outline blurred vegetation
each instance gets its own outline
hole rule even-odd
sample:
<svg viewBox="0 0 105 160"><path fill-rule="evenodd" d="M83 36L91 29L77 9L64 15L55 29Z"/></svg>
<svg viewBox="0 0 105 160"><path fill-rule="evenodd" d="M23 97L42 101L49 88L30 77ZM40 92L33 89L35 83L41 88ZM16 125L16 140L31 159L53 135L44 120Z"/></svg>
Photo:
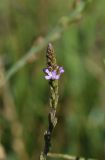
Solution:
<svg viewBox="0 0 105 160"><path fill-rule="evenodd" d="M65 67L65 73L60 80L59 85L59 94L60 94L58 110L58 123L56 129L54 130L52 142L53 144L52 151L56 152L95 158L105 160L105 81L105 23L105 0L95 0L87 6L83 19L79 22L70 26L62 35L59 40L55 41L53 44L55 48L59 65ZM30 160L38 159L43 146L43 134L47 125L47 118L49 102L49 91L48 84L44 78L42 70L45 66L45 55L46 49L43 49L40 53L30 58L26 66L22 68L15 74L11 78L8 85L7 83L5 87L0 87L0 149L1 157L3 156L8 160ZM22 56L26 54L29 49L34 45L36 46L43 42L43 38L54 28L61 17L67 15L73 9L72 6L73 0L58 0L54 1L48 0L0 0L0 59L2 59L4 67L0 67L0 73L6 73Z"/></svg>

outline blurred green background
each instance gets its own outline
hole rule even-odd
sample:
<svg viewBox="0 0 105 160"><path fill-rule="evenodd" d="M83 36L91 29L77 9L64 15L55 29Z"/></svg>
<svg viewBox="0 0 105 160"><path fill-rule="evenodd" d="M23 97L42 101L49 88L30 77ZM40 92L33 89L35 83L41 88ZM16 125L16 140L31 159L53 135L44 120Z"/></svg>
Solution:
<svg viewBox="0 0 105 160"><path fill-rule="evenodd" d="M52 152L89 157L105 160L105 0L95 0L87 6L84 16L81 21L70 26L62 35L59 40L57 40L53 43L57 56L57 60L59 65L64 67L65 71L60 80L59 85L59 103L57 113L58 119L58 123L53 133L52 142ZM31 57L26 66L22 68L15 74L11 78L6 86L0 87L0 159L13 160L34 160L38 158L43 148L43 134L47 127L48 123L47 118L49 103L49 88L48 83L44 78L43 68L45 67L46 63L45 54L47 49L45 48L36 55ZM36 46L43 42L44 37L54 28L61 17L69 14L73 8L72 9L73 0L58 0L54 1L48 0L0 0L0 58L3 63L3 67L0 66L0 73L6 74L12 66L14 64L24 55L29 51L32 46Z"/></svg>

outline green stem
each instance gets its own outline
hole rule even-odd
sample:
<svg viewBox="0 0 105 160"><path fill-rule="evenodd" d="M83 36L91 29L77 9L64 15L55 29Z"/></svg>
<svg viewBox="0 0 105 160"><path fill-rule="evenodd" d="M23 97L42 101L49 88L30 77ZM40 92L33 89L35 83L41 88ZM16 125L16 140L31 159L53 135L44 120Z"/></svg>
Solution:
<svg viewBox="0 0 105 160"><path fill-rule="evenodd" d="M58 158L70 160L95 160L97 159L88 158L80 157L76 156L78 157L74 156L71 156L66 154L54 153L48 153L48 157L57 158L58 160Z"/></svg>

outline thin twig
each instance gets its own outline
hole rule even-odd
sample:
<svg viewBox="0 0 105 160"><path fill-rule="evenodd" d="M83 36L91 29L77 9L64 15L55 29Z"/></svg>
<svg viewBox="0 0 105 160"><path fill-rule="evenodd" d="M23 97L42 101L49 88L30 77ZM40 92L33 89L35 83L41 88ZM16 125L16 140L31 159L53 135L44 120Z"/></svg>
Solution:
<svg viewBox="0 0 105 160"><path fill-rule="evenodd" d="M70 160L95 160L97 159L88 158L80 157L76 156L78 157L65 154L55 153L48 153L47 157L48 155L48 157L57 158L65 159Z"/></svg>
<svg viewBox="0 0 105 160"><path fill-rule="evenodd" d="M20 69L26 65L28 60L29 60L31 56L37 53L43 49L48 43L48 42L52 42L60 38L62 33L72 24L76 22L81 19L83 10L84 10L85 6L88 3L86 2L90 2L89 0L85 1L79 0L76 6L74 11L73 11L67 16L62 17L58 22L57 26L45 37L42 43L38 45L31 48L26 55L22 57L18 62L17 60L17 63L12 66L7 73L6 79L8 80Z"/></svg>

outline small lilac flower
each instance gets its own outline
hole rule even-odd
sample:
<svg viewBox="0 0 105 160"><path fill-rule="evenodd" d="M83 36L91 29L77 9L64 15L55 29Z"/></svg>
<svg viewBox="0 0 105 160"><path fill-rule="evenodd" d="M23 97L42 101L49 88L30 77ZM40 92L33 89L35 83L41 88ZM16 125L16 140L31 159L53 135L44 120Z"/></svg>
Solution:
<svg viewBox="0 0 105 160"><path fill-rule="evenodd" d="M59 71L61 73L59 74L64 73L64 71L63 67L59 67Z"/></svg>
<svg viewBox="0 0 105 160"><path fill-rule="evenodd" d="M47 75L46 74L45 79L50 80L50 79L55 80L59 79L61 74L65 72L64 71L63 67L61 67L57 66L57 69L52 71L48 71L50 70L47 68L44 69L44 71Z"/></svg>

